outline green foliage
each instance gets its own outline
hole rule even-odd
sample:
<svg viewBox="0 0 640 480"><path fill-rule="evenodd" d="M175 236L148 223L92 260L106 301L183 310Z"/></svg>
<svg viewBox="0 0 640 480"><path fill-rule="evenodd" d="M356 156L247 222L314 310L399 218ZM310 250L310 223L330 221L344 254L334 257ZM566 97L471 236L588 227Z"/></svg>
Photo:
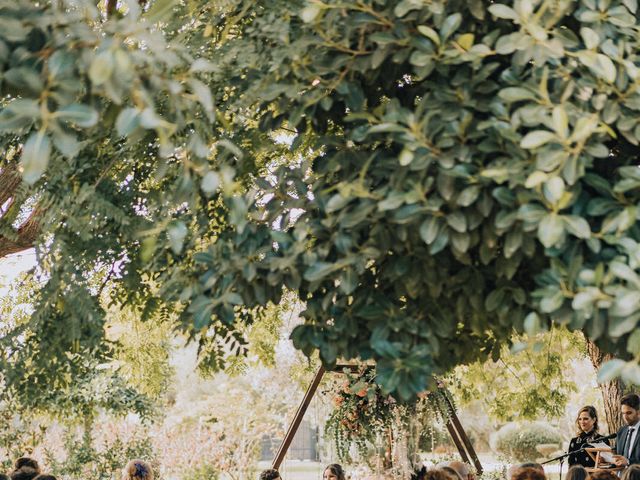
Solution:
<svg viewBox="0 0 640 480"><path fill-rule="evenodd" d="M0 463L0 468L4 471L9 471L13 466L14 459L24 455L27 452L31 453L41 441L47 429L46 422L32 413L25 409L11 397L5 394L0 402L0 449L3 459Z"/></svg>
<svg viewBox="0 0 640 480"><path fill-rule="evenodd" d="M187 473L186 471L184 477L194 480L218 480L219 476L219 472L214 466L208 465L202 465L191 468Z"/></svg>
<svg viewBox="0 0 640 480"><path fill-rule="evenodd" d="M536 450L536 446L542 444L560 444L562 440L560 433L548 424L540 422L532 423L508 423L495 433L492 439L492 445L495 450L511 459L519 462L534 461L542 455Z"/></svg>
<svg viewBox="0 0 640 480"><path fill-rule="evenodd" d="M454 371L449 383L455 398L464 403L480 400L484 409L492 418L502 421L525 420L533 420L541 417L556 418L563 415L570 394L576 390L575 381L571 378L568 366L571 361L585 355L579 347L585 343L581 334L573 334L562 328L555 328L548 332L540 334L531 340L531 345L522 342L521 338L514 338L514 351L510 351L504 346L498 361L489 360L459 367Z"/></svg>
<svg viewBox="0 0 640 480"><path fill-rule="evenodd" d="M155 478L162 478L159 474L152 445L150 439L143 435L139 435L125 441L119 438L109 443L96 448L84 438L77 438L74 431L66 431L64 446L66 457L63 461L58 461L51 452L45 452L48 466L53 474L69 480L83 480L89 477L99 480L111 480L120 478L123 468L130 459L139 458L150 461L155 468Z"/></svg>
<svg viewBox="0 0 640 480"><path fill-rule="evenodd" d="M104 309L98 300L103 281L114 282L113 302L135 304L146 318L177 313L183 330L199 343L204 366L222 368L226 357L245 353L247 328L266 305L280 302L284 285L305 302L304 323L292 333L294 344L308 356L317 351L324 365L333 366L339 358L375 359L378 383L404 400L426 389L428 380L461 364L497 359L515 331L534 335L554 322L586 333L599 347L624 359L604 372L639 384L640 366L623 362L638 357L640 337L633 335L640 317L640 231L636 220L640 180L636 167L640 141L636 2L624 1L516 0L507 2L382 0L308 1L154 2L146 14L131 0L106 21L89 1L37 2L0 0L0 68L2 165L21 159L24 181L0 226L6 234L29 198L42 205L38 302L29 322L32 333L6 368L29 362L33 380L73 378L75 371L65 361L68 351L105 357Z"/></svg>
<svg viewBox="0 0 640 480"><path fill-rule="evenodd" d="M226 40L220 52L235 52L228 71L253 73L238 89L246 103L263 113L258 128L275 136L283 124L295 133L290 149L301 156L301 163L278 168L257 183L260 193L255 201L245 196L249 222L236 223L197 258L202 278L214 272L220 280L210 286L200 280L197 305L209 304L216 318L233 321L224 299L231 298L249 307L280 298L272 289L283 284L299 293L306 303L305 324L293 331L294 344L307 354L317 349L324 364L333 365L338 358L376 359L380 384L406 399L424 389L430 374L446 372L456 365L498 358L514 329L533 335L553 322L586 332L602 349L631 359L636 342L628 342L639 317L636 302L638 240L635 114L637 66L634 5L618 1L607 3L611 16L601 16L596 2L518 0L508 5L456 1L421 3L378 0L370 2L271 2L244 15L242 35ZM629 365L622 371L628 378L638 375L638 366Z"/></svg>

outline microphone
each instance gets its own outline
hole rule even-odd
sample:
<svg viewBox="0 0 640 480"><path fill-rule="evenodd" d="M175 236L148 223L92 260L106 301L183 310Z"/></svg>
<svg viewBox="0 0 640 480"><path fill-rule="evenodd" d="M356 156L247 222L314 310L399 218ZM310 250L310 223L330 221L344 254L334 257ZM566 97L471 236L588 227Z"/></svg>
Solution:
<svg viewBox="0 0 640 480"><path fill-rule="evenodd" d="M614 434L611 434L602 438L599 438L598 441L607 440L613 439L617 437L617 433L612 433Z"/></svg>

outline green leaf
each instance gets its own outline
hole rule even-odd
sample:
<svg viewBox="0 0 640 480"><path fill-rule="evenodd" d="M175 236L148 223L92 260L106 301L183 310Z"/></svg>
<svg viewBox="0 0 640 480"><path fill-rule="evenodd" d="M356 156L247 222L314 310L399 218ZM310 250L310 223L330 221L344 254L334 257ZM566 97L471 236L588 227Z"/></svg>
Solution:
<svg viewBox="0 0 640 480"><path fill-rule="evenodd" d="M544 185L543 191L546 199L552 204L557 204L562 198L565 192L565 185L564 180L560 177L555 176L550 178Z"/></svg>
<svg viewBox="0 0 640 480"><path fill-rule="evenodd" d="M58 131L53 134L53 144L59 152L60 151L66 158L74 158L79 153L81 146L77 139L74 135L68 134L62 131Z"/></svg>
<svg viewBox="0 0 640 480"><path fill-rule="evenodd" d="M354 292L357 287L358 283L358 276L356 272L353 268L347 268L340 277L340 290L343 291L347 296Z"/></svg>
<svg viewBox="0 0 640 480"><path fill-rule="evenodd" d="M172 251L177 255L181 253L183 248L184 242L188 232L186 225L181 221L176 221L171 224L167 230L167 234Z"/></svg>
<svg viewBox="0 0 640 480"><path fill-rule="evenodd" d="M636 329L629 337L627 343L627 351L635 356L640 355L640 329Z"/></svg>
<svg viewBox="0 0 640 480"><path fill-rule="evenodd" d="M144 18L146 18L149 22L154 23L162 21L169 18L173 11L174 7L178 4L178 0L154 0L154 1L148 11L144 14Z"/></svg>
<svg viewBox="0 0 640 480"><path fill-rule="evenodd" d="M534 149L539 147L555 139L556 139L556 135L552 132L544 130L537 130L528 133L522 140L520 144L521 147L527 149Z"/></svg>
<svg viewBox="0 0 640 480"><path fill-rule="evenodd" d="M595 49L600 43L600 39L598 35L595 31L590 28L586 27L582 27L580 30L580 34L584 42L587 49Z"/></svg>
<svg viewBox="0 0 640 480"><path fill-rule="evenodd" d="M502 99L508 102L515 102L525 100L536 100L537 97L535 92L521 87L508 87L502 89L498 92L498 96Z"/></svg>
<svg viewBox="0 0 640 480"><path fill-rule="evenodd" d="M433 216L428 219L424 221L421 225L419 229L419 233L424 242L429 245L435 240L440 230L440 221L438 217Z"/></svg>
<svg viewBox="0 0 640 480"><path fill-rule="evenodd" d="M30 99L15 99L6 106L0 113L0 131L18 132L29 127L36 121L40 119L41 110L38 101Z"/></svg>
<svg viewBox="0 0 640 480"><path fill-rule="evenodd" d="M140 126L140 111L134 108L124 108L119 114L116 120L115 124L118 135L123 136L127 136L131 134L134 130Z"/></svg>
<svg viewBox="0 0 640 480"><path fill-rule="evenodd" d="M304 279L310 282L314 282L322 280L327 276L337 270L341 268L339 264L324 262L317 262L312 265L304 272Z"/></svg>
<svg viewBox="0 0 640 480"><path fill-rule="evenodd" d="M489 12L493 15L498 18L505 19L514 20L518 19L518 15L516 11L506 5L502 4L493 4L488 7Z"/></svg>
<svg viewBox="0 0 640 480"><path fill-rule="evenodd" d="M597 379L600 384L607 383L613 380L619 376L626 364L623 360L615 359L614 360L610 360L604 363L598 372Z"/></svg>
<svg viewBox="0 0 640 480"><path fill-rule="evenodd" d="M549 248L554 246L562 239L564 232L564 224L560 216L555 213L548 213L540 222L538 226L538 238L545 247Z"/></svg>
<svg viewBox="0 0 640 480"><path fill-rule="evenodd" d="M300 12L300 16L302 20L306 23L310 23L314 21L319 14L320 14L321 10L320 6L316 4L309 4Z"/></svg>
<svg viewBox="0 0 640 480"><path fill-rule="evenodd" d="M534 188L543 183L548 179L548 175L544 172L538 170L531 173L527 178L525 182L524 186L529 189Z"/></svg>
<svg viewBox="0 0 640 480"><path fill-rule="evenodd" d="M573 215L562 216L566 228L569 233L579 238L585 239L590 238L591 234L591 230L589 224L585 218Z"/></svg>
<svg viewBox="0 0 640 480"><path fill-rule="evenodd" d="M490 312L497 310L502 304L506 295L506 291L502 287L498 289L494 290L486 297L485 304L485 309Z"/></svg>
<svg viewBox="0 0 640 480"><path fill-rule="evenodd" d="M526 334L531 337L535 336L543 331L542 322L539 316L535 312L531 312L525 317L524 324L524 329Z"/></svg>
<svg viewBox="0 0 640 480"><path fill-rule="evenodd" d="M457 232L462 233L466 232L467 228L467 222L464 213L459 210L456 210L446 216L446 220L448 225Z"/></svg>
<svg viewBox="0 0 640 480"><path fill-rule="evenodd" d="M459 27L462 21L462 15L459 13L454 13L446 18L440 30L440 36L443 41L446 41Z"/></svg>
<svg viewBox="0 0 640 480"><path fill-rule="evenodd" d="M76 124L78 126L84 128L89 128L94 126L98 123L99 116L97 111L88 105L74 103L58 110L54 113L58 117Z"/></svg>
<svg viewBox="0 0 640 480"><path fill-rule="evenodd" d="M191 87L194 93L203 107L208 116L210 121L212 121L214 117L214 108L213 97L210 88L205 84L199 80L195 79L190 79L188 83Z"/></svg>
<svg viewBox="0 0 640 480"><path fill-rule="evenodd" d="M461 206L467 207L474 203L477 199L481 191L481 186L470 186L463 190L458 197L456 203Z"/></svg>
<svg viewBox="0 0 640 480"><path fill-rule="evenodd" d="M114 58L112 50L104 50L95 56L89 68L89 77L92 83L96 86L102 85L110 79L114 69Z"/></svg>
<svg viewBox="0 0 640 480"><path fill-rule="evenodd" d="M425 25L421 25L417 27L418 32L420 33L431 40L435 45L440 45L440 38L436 31L429 27Z"/></svg>
<svg viewBox="0 0 640 480"><path fill-rule="evenodd" d="M640 307L640 291L630 291L616 298L612 306L609 311L611 315L618 317L627 317L636 312ZM627 333L630 329L621 333L619 329L612 332L610 327L610 334L615 337ZM635 327L635 321L633 325Z"/></svg>
<svg viewBox="0 0 640 480"><path fill-rule="evenodd" d="M211 196L217 191L220 184L220 177L218 173L213 171L209 171L202 177L201 187L202 191L208 196Z"/></svg>
<svg viewBox="0 0 640 480"><path fill-rule="evenodd" d="M37 182L46 170L49 163L51 152L51 142L47 134L42 130L31 134L23 147L22 151L21 162L23 170L23 178L25 182L31 185Z"/></svg>
<svg viewBox="0 0 640 480"><path fill-rule="evenodd" d="M520 207L517 213L517 218L523 221L528 223L532 223L536 224L541 221L544 216L548 214L547 210L541 206L536 204L525 204Z"/></svg>
<svg viewBox="0 0 640 480"><path fill-rule="evenodd" d="M552 115L553 126L555 130L559 137L564 139L568 137L568 117L566 112L563 106L559 105L559 106L554 107Z"/></svg>
<svg viewBox="0 0 640 480"><path fill-rule="evenodd" d="M575 125L573 132L570 138L571 141L581 141L587 138L594 132L597 127L599 120L597 114L579 118Z"/></svg>

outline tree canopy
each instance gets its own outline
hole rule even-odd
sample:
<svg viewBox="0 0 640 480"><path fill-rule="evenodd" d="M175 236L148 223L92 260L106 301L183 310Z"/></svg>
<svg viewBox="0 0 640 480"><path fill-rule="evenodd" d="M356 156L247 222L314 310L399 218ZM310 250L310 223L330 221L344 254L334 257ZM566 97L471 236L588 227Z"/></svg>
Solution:
<svg viewBox="0 0 640 480"><path fill-rule="evenodd" d="M22 345L4 360L9 370L22 360L38 367L73 350L96 352L104 346L102 285L110 284L112 302L134 304L142 316L180 313L181 327L201 342L203 355L215 366L244 349L244 330L270 302L278 303L287 288L305 302L304 323L292 333L294 344L308 355L317 350L327 366L342 358L375 359L379 383L404 399L426 389L431 377L461 364L498 356L515 331L534 334L554 322L584 333L601 348L622 358L603 373L640 383L640 368L631 359L640 355L639 230L638 222L640 110L636 0L516 0L512 2L387 0L233 1L219 2L156 0L143 8L129 0L108 17L83 0L34 3L0 1L2 185L12 181L11 195L2 197L2 231L6 244L31 238L20 234L36 223L40 287L26 342L11 334L2 340Z"/></svg>

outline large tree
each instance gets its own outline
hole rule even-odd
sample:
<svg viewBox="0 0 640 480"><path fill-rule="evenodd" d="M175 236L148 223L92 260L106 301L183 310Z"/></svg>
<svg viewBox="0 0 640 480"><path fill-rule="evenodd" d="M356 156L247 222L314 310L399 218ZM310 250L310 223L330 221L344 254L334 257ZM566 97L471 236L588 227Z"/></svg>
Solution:
<svg viewBox="0 0 640 480"><path fill-rule="evenodd" d="M33 199L32 207L3 215L3 234L17 243L20 212L38 221L43 283L32 326L43 359L82 345L91 348L100 343L102 314L87 283L95 274L116 284L114 300L139 304L145 313L168 307L182 313L182 327L203 342L203 350L213 362L242 348L242 331L263 305L280 300L284 287L294 291L305 303L305 323L293 332L294 344L308 354L318 349L322 362L330 366L340 358L376 359L379 382L405 399L426 388L430 378L459 364L496 356L515 331L534 333L554 322L582 331L602 350L628 360L640 354L639 229L637 222L640 82L635 0L517 0L513 2L387 0L231 1L212 8L208 2L155 0L139 22L140 7L131 1L105 21L90 4L76 1L37 4L1 1L3 94L9 95L0 116L5 170L20 156L23 173L19 199ZM638 365L619 361L603 372L603 381L622 373L624 380L640 383Z"/></svg>

